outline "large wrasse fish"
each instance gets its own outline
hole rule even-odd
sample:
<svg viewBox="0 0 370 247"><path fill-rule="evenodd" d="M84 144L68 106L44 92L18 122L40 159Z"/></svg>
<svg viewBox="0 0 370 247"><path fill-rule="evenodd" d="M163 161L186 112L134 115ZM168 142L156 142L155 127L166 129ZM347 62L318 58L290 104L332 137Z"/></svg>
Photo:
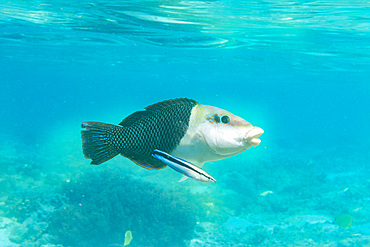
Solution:
<svg viewBox="0 0 370 247"><path fill-rule="evenodd" d="M225 110L215 107L201 104L191 99L181 98L161 102L148 106L142 111L138 111L130 115L117 125L95 122L84 122L80 125L83 129L81 133L84 157L92 160L91 164L98 165L120 154L147 169L155 170L163 168L167 165L186 176L202 182L212 182L216 180L201 168L205 162L220 160L241 153L249 148L260 144L259 136L263 134L263 129L254 126L245 120Z"/></svg>

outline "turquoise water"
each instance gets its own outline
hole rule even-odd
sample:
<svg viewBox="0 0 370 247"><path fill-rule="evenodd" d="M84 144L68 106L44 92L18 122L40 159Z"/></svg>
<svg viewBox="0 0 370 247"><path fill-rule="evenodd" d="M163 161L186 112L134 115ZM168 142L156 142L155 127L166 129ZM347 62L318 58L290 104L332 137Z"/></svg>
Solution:
<svg viewBox="0 0 370 247"><path fill-rule="evenodd" d="M1 1L0 9L0 246L123 246L126 232L131 230L133 238L129 246L364 246L370 245L370 171L370 131L370 6L368 1L96 1L39 1ZM156 171L145 170L121 156L99 166L93 166L83 157L80 136L80 124L84 121L98 121L117 124L126 116L153 103L179 97L193 98L201 103L226 109L264 129L260 145L234 157L205 164L203 168L218 180L215 184L205 184L193 181L177 182L182 176L169 168ZM335 221L344 213L352 216L352 225Z"/></svg>

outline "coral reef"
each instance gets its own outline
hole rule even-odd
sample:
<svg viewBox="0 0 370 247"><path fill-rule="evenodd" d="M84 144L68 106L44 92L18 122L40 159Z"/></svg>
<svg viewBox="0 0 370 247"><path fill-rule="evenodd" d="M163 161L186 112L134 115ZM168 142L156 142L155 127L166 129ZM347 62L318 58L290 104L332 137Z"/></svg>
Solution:
<svg viewBox="0 0 370 247"><path fill-rule="evenodd" d="M367 159L351 159L357 166L356 171L349 173L346 166L338 162L346 163L345 159L323 157L311 158L286 156L276 153L277 157L265 155L262 160L247 160L236 158L226 161L219 161L219 165L206 167L219 180L214 184L204 184L191 181L180 183L165 179L160 180L161 173L147 173L151 175L144 177L142 173L135 178L125 175L125 168L108 166L91 167L87 166L74 167L77 162L71 162L59 169L50 168L47 156L33 157L31 152L25 156L9 155L2 157L0 151L0 167L4 172L0 177L0 246L14 247L19 246L31 247L38 246L62 247L75 246L99 246L117 247L125 245L125 232L131 231L133 238L129 246L188 246L192 247L219 246L370 246L369 199L367 195L370 188L370 181L368 177ZM335 160L335 165L329 167L327 162ZM351 219L347 216L342 220L341 215L350 215Z"/></svg>
<svg viewBox="0 0 370 247"><path fill-rule="evenodd" d="M327 169L327 161L322 161L321 156L316 159L307 159L300 157L287 157L280 154L278 157L266 156L261 160L250 162L246 168L242 166L245 161L236 158L232 161L228 161L228 167L223 166L222 171L217 176L217 171L213 171L220 187L207 202L214 210L209 210L210 214L202 218L210 222L201 221L196 228L197 237L190 242L190 247L212 246L366 246L370 244L369 218L368 209L364 207L369 206L367 191L370 187L370 182L367 169L359 166L357 173L349 174L345 165L341 164L331 169ZM218 212L222 207L222 215ZM362 160L356 161L361 165ZM279 160L278 164L273 160ZM227 169L231 166L235 169ZM352 226L352 215L354 224Z"/></svg>
<svg viewBox="0 0 370 247"><path fill-rule="evenodd" d="M184 192L178 193L157 188L151 184L120 175L118 171L107 171L103 172L85 174L66 183L63 190L68 201L64 207L58 210L52 215L49 223L48 232L56 238L56 243L66 246L96 246L123 245L126 230L132 231L133 239L131 246L185 246L185 241L192 237L196 221L196 214L198 210L198 206L185 196Z"/></svg>

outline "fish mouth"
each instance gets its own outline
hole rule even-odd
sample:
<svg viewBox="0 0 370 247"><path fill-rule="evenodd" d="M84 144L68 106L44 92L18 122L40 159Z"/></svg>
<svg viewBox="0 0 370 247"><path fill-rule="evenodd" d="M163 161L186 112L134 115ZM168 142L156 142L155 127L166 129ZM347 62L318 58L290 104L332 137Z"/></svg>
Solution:
<svg viewBox="0 0 370 247"><path fill-rule="evenodd" d="M252 144L254 146L258 146L261 142L261 140L257 137L259 137L264 133L263 129L262 129L258 127L253 127L252 129L247 132L245 139L246 142Z"/></svg>

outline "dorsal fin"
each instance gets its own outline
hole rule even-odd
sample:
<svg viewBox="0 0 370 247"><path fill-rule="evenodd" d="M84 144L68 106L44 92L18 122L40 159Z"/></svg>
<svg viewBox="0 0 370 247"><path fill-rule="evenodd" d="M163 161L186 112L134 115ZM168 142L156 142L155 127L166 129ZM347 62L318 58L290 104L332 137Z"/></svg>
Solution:
<svg viewBox="0 0 370 247"><path fill-rule="evenodd" d="M197 104L197 102L195 100L186 98L176 98L178 99L173 99L160 102L146 107L145 109L149 111L156 111L156 110L164 108L175 104L190 103Z"/></svg>
<svg viewBox="0 0 370 247"><path fill-rule="evenodd" d="M152 114L153 111L156 111L175 104L179 104L188 103L196 104L198 103L194 100L185 98L180 98L176 99L173 99L164 101L145 107L146 111L139 111L135 112L128 116L124 119L118 124L124 127L128 127L132 125L134 123L148 115Z"/></svg>
<svg viewBox="0 0 370 247"><path fill-rule="evenodd" d="M128 127L132 125L134 123L146 116L147 115L152 113L145 111L137 111L128 116L124 119L118 124L124 127Z"/></svg>

